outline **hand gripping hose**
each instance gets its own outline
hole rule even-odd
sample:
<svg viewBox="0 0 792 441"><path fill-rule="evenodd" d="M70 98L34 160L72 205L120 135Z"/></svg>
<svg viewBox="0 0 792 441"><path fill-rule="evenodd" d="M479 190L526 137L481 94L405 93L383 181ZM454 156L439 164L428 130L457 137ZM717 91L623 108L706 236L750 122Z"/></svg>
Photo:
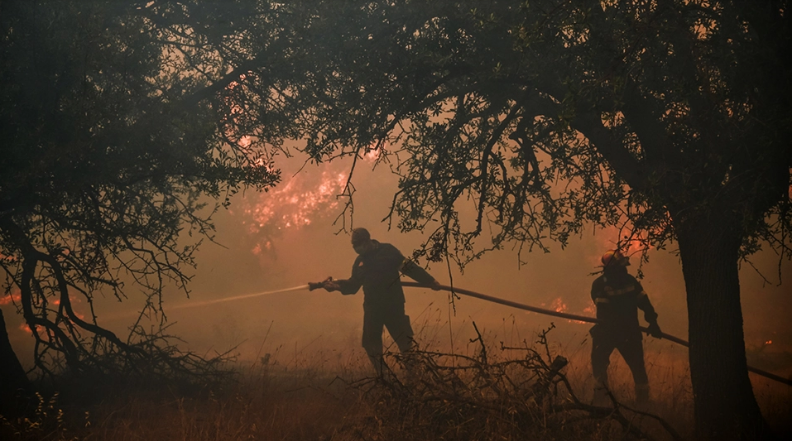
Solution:
<svg viewBox="0 0 792 441"><path fill-rule="evenodd" d="M443 285L439 285L440 290L448 291L457 294L476 298L491 302L537 313L576 321L592 323L601 323L598 319L591 317L554 311L527 305L520 303L491 296L460 288ZM788 379L748 365L748 371L788 385L792 385L792 379ZM662 338L689 348L689 342L674 336L665 333L661 333ZM415 282L402 282L402 286L431 289L431 287L426 285ZM641 326L641 330L648 333L648 328Z"/></svg>

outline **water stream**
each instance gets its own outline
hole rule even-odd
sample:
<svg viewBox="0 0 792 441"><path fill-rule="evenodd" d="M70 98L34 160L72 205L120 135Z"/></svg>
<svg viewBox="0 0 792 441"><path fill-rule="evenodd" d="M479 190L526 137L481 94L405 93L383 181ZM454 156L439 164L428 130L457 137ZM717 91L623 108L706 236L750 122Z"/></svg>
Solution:
<svg viewBox="0 0 792 441"><path fill-rule="evenodd" d="M306 290L310 287L306 284L294 287L275 290L235 296L217 299L203 301L192 303L187 303L168 307L168 310L175 310L199 307L220 303L245 299L280 293L293 291Z"/></svg>

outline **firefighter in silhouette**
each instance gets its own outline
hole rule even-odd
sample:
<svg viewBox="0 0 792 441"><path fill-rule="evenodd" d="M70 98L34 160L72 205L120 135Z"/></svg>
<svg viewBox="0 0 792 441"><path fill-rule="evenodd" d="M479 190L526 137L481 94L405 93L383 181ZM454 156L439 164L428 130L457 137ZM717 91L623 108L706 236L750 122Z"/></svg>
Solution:
<svg viewBox="0 0 792 441"><path fill-rule="evenodd" d="M383 374L383 352L382 331L385 326L402 353L412 350L414 344L412 328L404 307L405 298L400 281L400 272L435 290L441 289L439 283L422 268L403 256L399 250L393 245L372 240L368 231L363 228L353 229L351 240L353 248L358 255L353 265L351 278L344 280L334 280L330 278L322 282L309 284L311 289L321 287L330 292L339 291L345 295L355 294L362 285L364 293L364 315L362 345L378 375Z"/></svg>
<svg viewBox="0 0 792 441"><path fill-rule="evenodd" d="M643 310L645 319L648 324L648 333L654 337L660 338L662 334L657 321L657 314L641 284L628 273L629 257L624 256L619 250L609 251L602 256L603 274L593 282L591 296L596 306L598 323L590 331L592 338L592 364L593 374L597 383L595 387L595 403L603 403L607 401L608 377L607 371L610 361L610 356L615 348L619 351L632 373L635 384L635 397L638 404L646 404L649 400L649 385L644 360L641 331L639 325L637 309Z"/></svg>

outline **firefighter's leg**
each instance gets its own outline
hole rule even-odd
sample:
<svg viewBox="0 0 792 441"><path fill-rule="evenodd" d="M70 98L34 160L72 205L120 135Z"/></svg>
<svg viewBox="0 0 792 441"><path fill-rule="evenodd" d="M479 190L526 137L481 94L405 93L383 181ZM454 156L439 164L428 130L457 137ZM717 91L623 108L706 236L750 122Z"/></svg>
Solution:
<svg viewBox="0 0 792 441"><path fill-rule="evenodd" d="M384 321L389 332L402 354L406 353L410 351L414 348L414 334L410 322L410 318L405 314L404 307L404 303L392 306L388 311Z"/></svg>
<svg viewBox="0 0 792 441"><path fill-rule="evenodd" d="M592 348L591 361L594 378L596 382L594 392L594 403L598 405L602 405L606 404L610 401L607 394L608 384L608 375L607 371L610 361L610 356L615 347L611 337L604 335L599 335L592 331Z"/></svg>
<svg viewBox="0 0 792 441"><path fill-rule="evenodd" d="M389 311L385 319L385 324L390 334L400 351L402 364L406 369L408 374L414 373L415 367L415 361L411 352L415 346L413 336L414 334L411 326L409 317L404 312L404 303L398 305L394 305Z"/></svg>
<svg viewBox="0 0 792 441"><path fill-rule="evenodd" d="M383 372L384 362L382 350L382 334L383 326L382 313L376 308L364 308L363 332L362 337L362 345L368 356L368 357L378 376L382 376Z"/></svg>
<svg viewBox="0 0 792 441"><path fill-rule="evenodd" d="M645 366L642 342L640 335L636 338L626 340L620 344L618 349L632 373L635 384L635 397L636 403L645 404L649 401L649 389L648 378Z"/></svg>

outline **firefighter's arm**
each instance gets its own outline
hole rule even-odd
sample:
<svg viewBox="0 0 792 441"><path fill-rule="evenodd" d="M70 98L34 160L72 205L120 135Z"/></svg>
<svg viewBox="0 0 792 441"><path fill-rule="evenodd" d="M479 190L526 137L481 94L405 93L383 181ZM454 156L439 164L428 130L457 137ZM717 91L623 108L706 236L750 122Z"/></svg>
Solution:
<svg viewBox="0 0 792 441"><path fill-rule="evenodd" d="M656 338L661 338L662 332L657 321L658 314L655 312L654 308L649 299L647 294L643 289L639 283L638 285L639 289L638 300L637 304L639 309L644 310L644 318L649 325L648 328L648 334Z"/></svg>
<svg viewBox="0 0 792 441"><path fill-rule="evenodd" d="M601 281L599 279L592 282L591 294L591 298L597 308L604 303L609 303L609 300L603 288Z"/></svg>
<svg viewBox="0 0 792 441"><path fill-rule="evenodd" d="M362 284L357 278L351 277L350 279L340 280L336 281L337 286L336 290L340 291L344 295L349 295L357 293L360 288Z"/></svg>
<svg viewBox="0 0 792 441"><path fill-rule="evenodd" d="M400 271L405 275L422 284L428 285L432 290L440 290L440 283L423 268L406 258L404 258L401 265Z"/></svg>
<svg viewBox="0 0 792 441"><path fill-rule="evenodd" d="M313 290L322 288L329 292L338 291L345 295L354 294L360 289L361 283L352 278L348 279L335 280L331 277L329 277L321 282L309 282L309 290L313 291Z"/></svg>
<svg viewBox="0 0 792 441"><path fill-rule="evenodd" d="M339 281L335 280L331 277L329 277L324 280L320 282L309 282L309 290L313 291L313 290L322 288L329 292L340 290L340 286Z"/></svg>
<svg viewBox="0 0 792 441"><path fill-rule="evenodd" d="M359 264L359 260L356 260L353 266L352 275L349 279L334 280L331 276L321 282L309 283L309 289L312 290L322 288L329 292L339 291L344 295L354 294L359 290L362 285L361 277L358 270Z"/></svg>
<svg viewBox="0 0 792 441"><path fill-rule="evenodd" d="M362 285L362 276L360 272L361 264L360 257L354 261L351 277L349 279L337 280L334 288L339 291L344 295L351 295L357 293Z"/></svg>

